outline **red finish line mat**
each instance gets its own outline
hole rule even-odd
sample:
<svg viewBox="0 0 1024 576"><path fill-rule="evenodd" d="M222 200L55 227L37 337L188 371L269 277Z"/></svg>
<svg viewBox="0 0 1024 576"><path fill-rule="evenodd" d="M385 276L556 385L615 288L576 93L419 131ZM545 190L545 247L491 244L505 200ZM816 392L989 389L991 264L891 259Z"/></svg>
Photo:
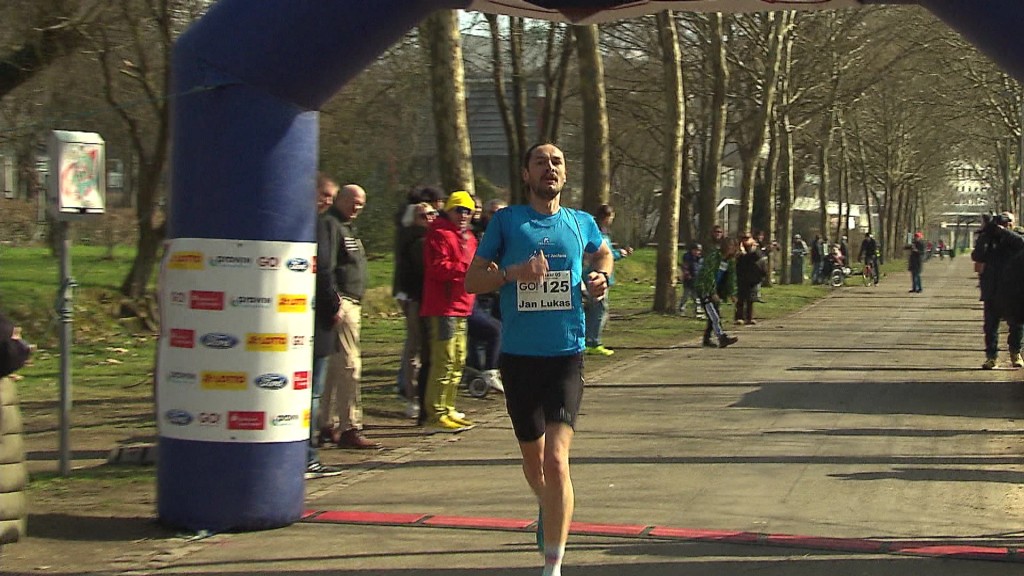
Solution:
<svg viewBox="0 0 1024 576"><path fill-rule="evenodd" d="M959 559L988 560L1024 563L1024 547L991 546L958 542L949 539L921 540L904 540L839 538L717 530L710 530L627 524L603 524L572 522L569 533L579 536L611 536L632 538L772 546L812 550L860 553L889 554ZM530 532L536 530L536 520L529 520L487 517L474 517L409 513L307 510L300 521L308 523L316 523L464 529Z"/></svg>

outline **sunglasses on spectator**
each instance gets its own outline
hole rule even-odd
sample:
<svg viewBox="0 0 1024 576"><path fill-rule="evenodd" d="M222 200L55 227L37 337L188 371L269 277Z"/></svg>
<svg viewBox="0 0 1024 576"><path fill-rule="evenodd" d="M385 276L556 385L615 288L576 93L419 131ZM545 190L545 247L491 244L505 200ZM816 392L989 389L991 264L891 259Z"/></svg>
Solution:
<svg viewBox="0 0 1024 576"><path fill-rule="evenodd" d="M455 208L455 212L460 215L466 215L470 214L474 211L473 210L465 207L459 206Z"/></svg>

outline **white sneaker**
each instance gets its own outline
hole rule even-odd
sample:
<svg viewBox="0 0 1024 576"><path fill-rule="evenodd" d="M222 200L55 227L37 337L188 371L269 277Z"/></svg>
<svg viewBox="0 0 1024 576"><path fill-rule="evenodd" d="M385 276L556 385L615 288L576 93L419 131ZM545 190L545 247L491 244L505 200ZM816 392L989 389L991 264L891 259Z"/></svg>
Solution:
<svg viewBox="0 0 1024 576"><path fill-rule="evenodd" d="M481 375L487 384L494 390L500 393L504 394L504 389L499 370L495 369L483 371Z"/></svg>
<svg viewBox="0 0 1024 576"><path fill-rule="evenodd" d="M407 401L406 407L404 413L407 418L414 419L418 419L420 414L420 409L419 404L415 401Z"/></svg>

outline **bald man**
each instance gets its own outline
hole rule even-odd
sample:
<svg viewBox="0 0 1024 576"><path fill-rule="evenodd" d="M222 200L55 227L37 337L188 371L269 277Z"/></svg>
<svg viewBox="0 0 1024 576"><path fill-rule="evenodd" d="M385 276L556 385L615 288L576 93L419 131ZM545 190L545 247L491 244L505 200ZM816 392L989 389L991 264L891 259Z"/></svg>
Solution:
<svg viewBox="0 0 1024 576"><path fill-rule="evenodd" d="M328 359L327 375L319 419L320 441L336 443L340 448L361 449L378 449L381 445L364 437L362 433L362 415L360 395L361 355L360 347L361 301L365 291L367 274L366 253L360 240L355 236L352 225L366 204L366 193L359 185L350 184L340 188L332 205L318 220L318 284L324 286L327 302L318 301L317 306L323 308L322 314L328 318L337 341L336 351Z"/></svg>

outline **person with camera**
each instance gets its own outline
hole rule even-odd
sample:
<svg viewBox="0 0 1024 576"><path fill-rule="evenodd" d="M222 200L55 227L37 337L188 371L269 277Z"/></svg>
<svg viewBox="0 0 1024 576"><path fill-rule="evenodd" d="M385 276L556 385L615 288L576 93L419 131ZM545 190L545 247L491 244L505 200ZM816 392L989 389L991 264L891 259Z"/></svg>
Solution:
<svg viewBox="0 0 1024 576"><path fill-rule="evenodd" d="M986 360L982 365L982 369L990 370L996 368L998 361L998 336L1001 312L996 302L996 296L1008 261L1021 250L1024 245L1019 235L1013 230L1014 218L1008 211L992 216L981 231L970 257L975 264L975 270L979 275L980 299L983 303L983 328ZM1017 319L1007 319L1008 328L1007 343L1012 367L1017 368L1024 367L1021 355L1022 339L1024 339L1024 325Z"/></svg>

